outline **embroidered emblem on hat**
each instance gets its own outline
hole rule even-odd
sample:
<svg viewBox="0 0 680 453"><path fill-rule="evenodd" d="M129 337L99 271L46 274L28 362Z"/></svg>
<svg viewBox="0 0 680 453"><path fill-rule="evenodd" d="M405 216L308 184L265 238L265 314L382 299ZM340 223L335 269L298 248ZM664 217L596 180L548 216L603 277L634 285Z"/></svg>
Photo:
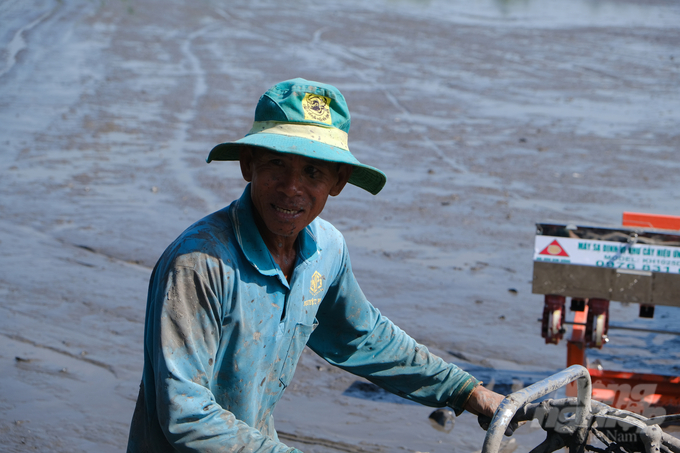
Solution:
<svg viewBox="0 0 680 453"><path fill-rule="evenodd" d="M322 291L323 289L323 278L321 274L317 271L316 270L312 276L310 286L310 292L312 295L316 295Z"/></svg>
<svg viewBox="0 0 680 453"><path fill-rule="evenodd" d="M302 101L302 106L306 120L311 120L328 124L332 124L332 121L329 106L331 99L327 97L310 93L306 93Z"/></svg>

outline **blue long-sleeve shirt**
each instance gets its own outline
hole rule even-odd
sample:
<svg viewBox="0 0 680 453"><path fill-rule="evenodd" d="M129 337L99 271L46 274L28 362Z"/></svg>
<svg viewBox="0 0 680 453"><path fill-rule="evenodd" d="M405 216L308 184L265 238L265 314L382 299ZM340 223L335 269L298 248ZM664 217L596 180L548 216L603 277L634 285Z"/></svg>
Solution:
<svg viewBox="0 0 680 453"><path fill-rule="evenodd" d="M149 284L144 343L144 370L138 399L130 430L128 452L162 452L172 451L209 452L233 451L254 452L297 452L279 442L273 424L272 411L290 382L305 344L330 363L369 380L398 395L434 407L450 406L459 413L478 381L469 374L433 355L398 328L367 301L352 272L348 251L343 236L329 223L318 218L298 235L297 261L289 283L269 253L254 223L249 185L240 199L194 224L169 246L155 267Z"/></svg>

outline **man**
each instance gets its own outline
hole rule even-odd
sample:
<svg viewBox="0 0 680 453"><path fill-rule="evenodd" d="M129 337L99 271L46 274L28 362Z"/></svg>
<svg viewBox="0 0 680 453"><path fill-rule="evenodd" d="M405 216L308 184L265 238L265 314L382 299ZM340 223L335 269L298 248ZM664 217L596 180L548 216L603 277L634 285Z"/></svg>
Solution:
<svg viewBox="0 0 680 453"><path fill-rule="evenodd" d="M458 414L465 410L491 416L503 397L480 386L476 378L433 355L388 320L366 300L352 272L348 251L342 235L330 224L318 218L329 195L337 196L348 182L377 195L387 180L383 172L359 162L346 146L350 117L343 95L333 86L296 79L276 84L261 97L256 108L254 126L244 139L215 146L207 160L239 160L244 179L250 183L239 200L195 223L168 247L153 271L150 282L146 315L143 378L130 432L128 452L209 451L296 452L278 441L272 418L274 408L291 379L305 345L332 364L363 377L400 396L434 407L451 406Z"/></svg>

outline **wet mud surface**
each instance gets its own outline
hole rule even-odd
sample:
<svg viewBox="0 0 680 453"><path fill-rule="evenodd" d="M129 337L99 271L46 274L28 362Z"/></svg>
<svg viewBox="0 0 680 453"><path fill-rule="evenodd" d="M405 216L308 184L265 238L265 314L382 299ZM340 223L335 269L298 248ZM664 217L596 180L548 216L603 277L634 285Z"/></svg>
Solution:
<svg viewBox="0 0 680 453"><path fill-rule="evenodd" d="M680 161L680 8L675 2L589 1L392 1L327 3L258 1L10 0L0 3L0 394L0 441L3 451L122 451L141 375L144 308L148 276L161 251L189 224L240 196L244 186L237 164L204 162L210 148L220 142L239 138L250 129L256 99L275 82L299 76L336 85L345 94L353 119L349 146L360 160L384 170L389 183L376 198L352 186L330 201L323 215L345 234L361 288L380 310L432 351L470 371L503 394L552 374L566 365L566 345L545 345L539 334L543 297L531 294L534 224L548 219L619 225L623 210L678 215ZM473 416L462 415L450 431L436 429L428 418L433 409L398 400L328 365L306 350L292 384L274 414L283 441L309 452L361 451L468 452L480 450L484 434ZM679 375L680 338L670 335L611 331L609 345L588 354L607 368ZM680 323L678 308L658 307L654 320L637 319L637 306L612 303L611 323L674 331ZM527 427L515 434L516 451L528 451L543 435Z"/></svg>

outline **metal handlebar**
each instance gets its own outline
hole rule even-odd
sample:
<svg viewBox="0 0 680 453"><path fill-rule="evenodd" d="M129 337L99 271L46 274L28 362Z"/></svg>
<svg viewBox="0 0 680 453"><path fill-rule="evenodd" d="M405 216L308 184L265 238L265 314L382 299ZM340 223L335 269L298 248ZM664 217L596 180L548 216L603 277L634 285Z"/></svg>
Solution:
<svg viewBox="0 0 680 453"><path fill-rule="evenodd" d="M577 380L578 396L575 417L575 424L577 428L575 434L580 442L585 442L588 431L588 417L591 411L592 384L590 375L586 368L580 365L574 365L544 380L540 381L508 396L502 401L495 413L486 435L481 453L493 453L497 452L505 432L516 412L527 403L546 395Z"/></svg>

